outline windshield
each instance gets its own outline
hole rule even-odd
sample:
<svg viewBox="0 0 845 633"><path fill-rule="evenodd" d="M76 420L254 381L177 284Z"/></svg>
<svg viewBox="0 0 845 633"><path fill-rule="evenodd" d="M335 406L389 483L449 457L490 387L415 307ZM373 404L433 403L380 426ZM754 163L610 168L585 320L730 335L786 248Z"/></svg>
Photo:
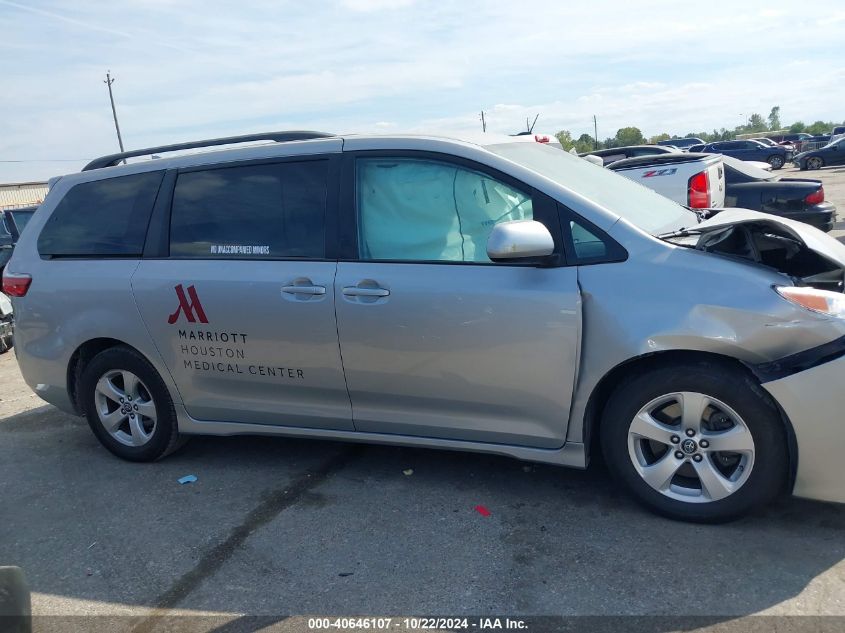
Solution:
<svg viewBox="0 0 845 633"><path fill-rule="evenodd" d="M492 152L532 170L545 177L585 197L655 236L695 225L698 221L695 213L656 192L613 172L563 151L538 144L512 143L486 147Z"/></svg>
<svg viewBox="0 0 845 633"><path fill-rule="evenodd" d="M776 178L773 174L757 167L747 161L743 161L729 156L722 155L724 164L730 168L744 175L758 180L763 179L768 180L772 180Z"/></svg>

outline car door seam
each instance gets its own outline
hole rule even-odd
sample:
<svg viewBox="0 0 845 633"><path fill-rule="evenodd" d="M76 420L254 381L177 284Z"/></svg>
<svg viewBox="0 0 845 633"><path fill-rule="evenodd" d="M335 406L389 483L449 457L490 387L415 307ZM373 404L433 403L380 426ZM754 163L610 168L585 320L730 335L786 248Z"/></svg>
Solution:
<svg viewBox="0 0 845 633"><path fill-rule="evenodd" d="M158 356L158 360L169 376L179 404L183 404L183 399L177 383L168 365L165 361L160 349L145 319L142 311L139 306L134 286L134 278L143 262L143 260L139 260L137 267L130 275L130 294L145 330Z"/></svg>
<svg viewBox="0 0 845 633"><path fill-rule="evenodd" d="M339 262L335 262L336 265L332 285L332 291L333 307L335 318L335 325L337 336L337 342L339 355L341 364L341 368L347 395L350 406L350 419L354 431L355 429L354 411L347 379L340 334L339 320L337 308L337 301L338 283L337 281L339 269Z"/></svg>

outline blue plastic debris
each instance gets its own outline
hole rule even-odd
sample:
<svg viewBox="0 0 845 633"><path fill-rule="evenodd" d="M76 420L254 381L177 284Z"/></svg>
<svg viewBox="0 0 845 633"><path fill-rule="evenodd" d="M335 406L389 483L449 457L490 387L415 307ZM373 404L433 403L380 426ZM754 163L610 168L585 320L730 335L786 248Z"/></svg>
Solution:
<svg viewBox="0 0 845 633"><path fill-rule="evenodd" d="M197 481L197 476L193 475L187 475L178 479L178 483L183 484L192 483Z"/></svg>

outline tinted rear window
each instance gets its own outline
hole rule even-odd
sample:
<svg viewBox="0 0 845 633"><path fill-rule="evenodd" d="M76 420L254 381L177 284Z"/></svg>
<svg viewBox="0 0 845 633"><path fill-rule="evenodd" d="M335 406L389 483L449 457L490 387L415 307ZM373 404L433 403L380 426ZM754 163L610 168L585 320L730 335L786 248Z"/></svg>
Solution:
<svg viewBox="0 0 845 633"><path fill-rule="evenodd" d="M32 216L35 211L10 211L9 214L10 214L19 234L23 231L24 228L28 223Z"/></svg>
<svg viewBox="0 0 845 633"><path fill-rule="evenodd" d="M152 209L163 175L161 171L112 178L79 184L71 188L59 203L46 223L38 239L39 254L46 256L76 256L129 257L141 255Z"/></svg>
<svg viewBox="0 0 845 633"><path fill-rule="evenodd" d="M323 258L325 253L325 215L327 192L327 160L315 160L221 168L180 173L175 187L171 217L170 255L175 257L252 259L259 258Z"/></svg>

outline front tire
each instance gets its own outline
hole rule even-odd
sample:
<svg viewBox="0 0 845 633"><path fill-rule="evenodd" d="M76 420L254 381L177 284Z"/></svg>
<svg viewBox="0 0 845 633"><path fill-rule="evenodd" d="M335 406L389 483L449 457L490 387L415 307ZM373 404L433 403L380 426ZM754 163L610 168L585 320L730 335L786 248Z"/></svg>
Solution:
<svg viewBox="0 0 845 633"><path fill-rule="evenodd" d="M148 360L135 350L124 345L101 351L85 367L80 380L80 397L89 424L94 434L104 447L117 456L130 461L147 462L158 460L174 451L181 445L174 406L166 386L158 373Z"/></svg>
<svg viewBox="0 0 845 633"><path fill-rule="evenodd" d="M617 388L608 401L601 425L602 449L608 466L615 478L631 490L639 501L657 513L678 520L707 523L728 521L770 501L785 489L788 460L786 435L776 406L753 378L730 364L706 360L694 363L670 365L634 376Z"/></svg>
<svg viewBox="0 0 845 633"><path fill-rule="evenodd" d="M777 170L781 169L784 165L785 161L783 157L778 155L773 155L768 158L767 161L771 166L773 170Z"/></svg>
<svg viewBox="0 0 845 633"><path fill-rule="evenodd" d="M824 160L820 157L811 157L806 160L807 169L812 170L816 170L821 169L824 165Z"/></svg>

